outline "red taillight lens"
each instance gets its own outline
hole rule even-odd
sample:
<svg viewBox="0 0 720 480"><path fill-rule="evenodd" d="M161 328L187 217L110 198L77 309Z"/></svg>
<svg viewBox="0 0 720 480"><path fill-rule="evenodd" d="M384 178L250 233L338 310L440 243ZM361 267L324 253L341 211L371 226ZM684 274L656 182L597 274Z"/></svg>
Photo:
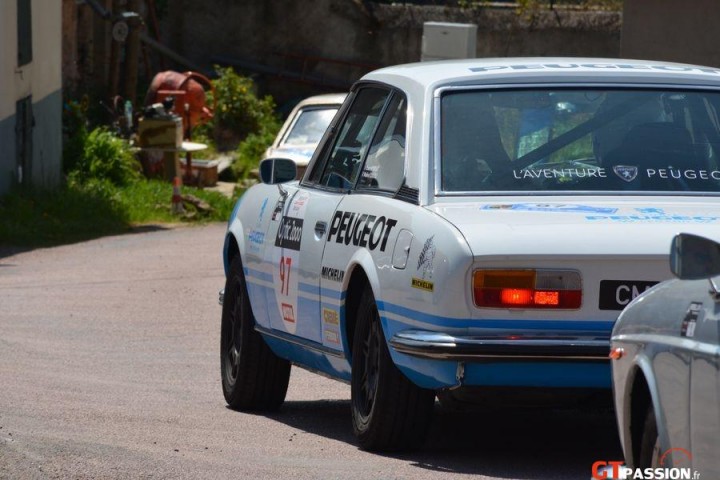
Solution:
<svg viewBox="0 0 720 480"><path fill-rule="evenodd" d="M479 307L502 308L527 308L540 309L544 308L563 309L575 309L580 308L582 299L582 292L579 272L573 271L539 270L476 270L473 276L473 290L475 305Z"/></svg>
<svg viewBox="0 0 720 480"><path fill-rule="evenodd" d="M560 293L559 291L536 291L534 295L534 303L540 305L557 306L559 305Z"/></svg>
<svg viewBox="0 0 720 480"><path fill-rule="evenodd" d="M533 296L532 290L526 289L500 289L500 297L501 303L509 305L526 305L532 302Z"/></svg>

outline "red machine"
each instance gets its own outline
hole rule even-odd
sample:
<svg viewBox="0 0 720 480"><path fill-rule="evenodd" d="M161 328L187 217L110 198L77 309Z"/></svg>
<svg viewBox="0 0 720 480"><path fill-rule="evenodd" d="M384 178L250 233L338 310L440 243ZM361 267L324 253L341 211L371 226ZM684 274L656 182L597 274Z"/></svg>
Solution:
<svg viewBox="0 0 720 480"><path fill-rule="evenodd" d="M201 74L189 71L183 73L172 71L159 72L154 78L146 95L145 102L146 106L161 102L168 97L174 97L174 106L172 111L183 119L183 127L184 137L189 139L192 128L208 121L213 117L214 104L212 109L206 106L206 94L203 85L207 86L214 94L214 88L210 80Z"/></svg>

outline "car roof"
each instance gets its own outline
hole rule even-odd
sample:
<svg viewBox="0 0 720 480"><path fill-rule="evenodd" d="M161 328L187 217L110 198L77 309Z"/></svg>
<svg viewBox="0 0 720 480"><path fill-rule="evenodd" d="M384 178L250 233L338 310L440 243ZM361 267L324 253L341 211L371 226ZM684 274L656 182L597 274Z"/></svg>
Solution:
<svg viewBox="0 0 720 480"><path fill-rule="evenodd" d="M341 105L345 99L348 93L331 93L329 94L324 94L312 96L304 99L300 101L297 105L297 107L301 107L319 105Z"/></svg>
<svg viewBox="0 0 720 480"><path fill-rule="evenodd" d="M416 63L393 66L373 71L363 77L362 81L375 81L389 84L405 90L432 89L445 85L464 85L496 83L557 82L571 81L626 82L711 85L716 87L720 82L720 69L710 67L660 61L578 57L520 57L516 58L480 58Z"/></svg>

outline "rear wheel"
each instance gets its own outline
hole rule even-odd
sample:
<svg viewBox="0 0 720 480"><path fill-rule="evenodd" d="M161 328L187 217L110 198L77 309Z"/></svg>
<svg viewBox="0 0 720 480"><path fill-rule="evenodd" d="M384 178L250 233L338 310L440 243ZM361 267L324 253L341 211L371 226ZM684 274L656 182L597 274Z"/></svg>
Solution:
<svg viewBox="0 0 720 480"><path fill-rule="evenodd" d="M653 406L650 404L647 410L643 426L643 430L640 442L638 463L637 468L651 468L660 466L660 449L658 432L656 418Z"/></svg>
<svg viewBox="0 0 720 480"><path fill-rule="evenodd" d="M287 360L277 357L269 348L258 332L254 330L255 321L250 305L242 265L238 255L232 262L226 282L221 324L221 339L220 358L223 393L226 401L231 408L241 410L274 410L279 408L284 401L289 381L290 364Z"/></svg>
<svg viewBox="0 0 720 480"><path fill-rule="evenodd" d="M378 312L371 289L366 286L359 305L352 352L351 407L354 432L362 449L376 451L392 451L412 449L422 445L431 420L435 396L433 391L420 388L408 380L393 363L383 334Z"/></svg>

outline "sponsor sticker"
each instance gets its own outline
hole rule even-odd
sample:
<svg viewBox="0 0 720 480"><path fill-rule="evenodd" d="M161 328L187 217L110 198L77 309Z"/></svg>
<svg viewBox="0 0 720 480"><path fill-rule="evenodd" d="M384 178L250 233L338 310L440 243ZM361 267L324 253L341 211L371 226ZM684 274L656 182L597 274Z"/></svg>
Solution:
<svg viewBox="0 0 720 480"><path fill-rule="evenodd" d="M295 324L295 320L294 309L292 305L286 303L282 303L282 308L283 318L284 322Z"/></svg>
<svg viewBox="0 0 720 480"><path fill-rule="evenodd" d="M426 240L419 256L416 270L419 272L422 270L422 280L431 278L434 270L434 261L437 250L434 241L434 235Z"/></svg>
<svg viewBox="0 0 720 480"><path fill-rule="evenodd" d="M397 220L389 218L385 216L379 216L337 210L334 214L327 239L327 242L335 241L335 243L355 246L366 247L372 250L376 250L385 251L390 233L397 224Z"/></svg>
<svg viewBox="0 0 720 480"><path fill-rule="evenodd" d="M335 310L328 308L323 308L323 320L326 324L330 325L339 326L339 313Z"/></svg>
<svg viewBox="0 0 720 480"><path fill-rule="evenodd" d="M333 330L324 330L324 338L325 342L334 344L338 344L340 343L339 334L337 331Z"/></svg>
<svg viewBox="0 0 720 480"><path fill-rule="evenodd" d="M340 345L340 332L339 327L340 323L338 311L324 306L322 311L323 329L323 343L325 344Z"/></svg>
<svg viewBox="0 0 720 480"><path fill-rule="evenodd" d="M278 228L275 243L276 247L299 251L300 249L302 235L303 219L284 216Z"/></svg>
<svg viewBox="0 0 720 480"><path fill-rule="evenodd" d="M266 197L263 201L260 209L256 223L256 227L260 226L268 203L268 197Z"/></svg>
<svg viewBox="0 0 720 480"><path fill-rule="evenodd" d="M585 213L612 214L617 212L618 208L602 207L598 207L589 205L573 204L555 204L533 203L520 203L518 204L500 204L486 205L481 208L484 210L507 210L531 212L544 212L567 213Z"/></svg>
<svg viewBox="0 0 720 480"><path fill-rule="evenodd" d="M694 337L695 330L699 314L702 308L702 303L696 302L692 302L689 306L681 326L681 336L690 338Z"/></svg>
<svg viewBox="0 0 720 480"><path fill-rule="evenodd" d="M257 252L264 243L265 233L259 230L255 229L248 232L248 240L250 249Z"/></svg>
<svg viewBox="0 0 720 480"><path fill-rule="evenodd" d="M342 283L345 274L344 270L337 269L331 267L323 266L321 270L321 277L324 279L336 282Z"/></svg>
<svg viewBox="0 0 720 480"><path fill-rule="evenodd" d="M413 277L411 281L411 287L415 288L429 292L434 292L434 283L429 281L418 278Z"/></svg>

